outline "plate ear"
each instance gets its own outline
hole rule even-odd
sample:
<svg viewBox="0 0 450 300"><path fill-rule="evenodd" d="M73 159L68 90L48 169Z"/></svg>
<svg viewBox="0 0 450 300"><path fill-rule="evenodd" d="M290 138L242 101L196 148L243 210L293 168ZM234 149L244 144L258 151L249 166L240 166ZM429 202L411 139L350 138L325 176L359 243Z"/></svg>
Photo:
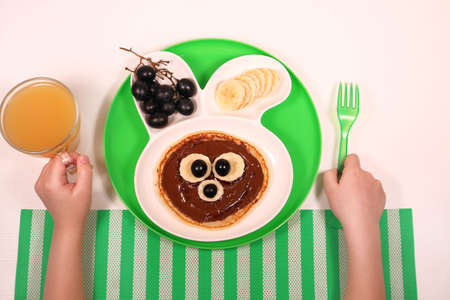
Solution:
<svg viewBox="0 0 450 300"><path fill-rule="evenodd" d="M202 100L207 115L228 115L255 120L259 120L264 112L273 107L283 102L289 95L291 91L292 84L290 76L285 67L277 60L268 56L262 55L247 55L238 57L227 62L218 68L211 77L207 83L203 91ZM223 94L227 95L241 94L234 91L240 90L239 83L246 94L239 99L224 100L228 103L233 103L234 100L238 101L243 105L223 105L224 98ZM237 84L226 84L231 80ZM226 110L229 106L233 109Z"/></svg>
<svg viewBox="0 0 450 300"><path fill-rule="evenodd" d="M153 62L164 61L169 62L163 67L173 72L173 77L177 79L187 78L194 82L196 93L190 98L194 104L194 112L190 115L186 116L176 111L168 117L168 125L163 128L158 128L150 127L147 122L148 114L144 112L141 106L142 101L134 100L138 113L148 132L152 136L161 133L171 126L179 122L187 119L194 118L202 114L202 110L203 112L201 97L202 92L196 78L188 64L179 56L173 53L165 51L158 51L154 52L150 52L143 56L152 60ZM157 79L160 84L177 84L170 81L166 78L161 78L161 76L157 76ZM130 81L131 87L136 80L136 76L133 72Z"/></svg>

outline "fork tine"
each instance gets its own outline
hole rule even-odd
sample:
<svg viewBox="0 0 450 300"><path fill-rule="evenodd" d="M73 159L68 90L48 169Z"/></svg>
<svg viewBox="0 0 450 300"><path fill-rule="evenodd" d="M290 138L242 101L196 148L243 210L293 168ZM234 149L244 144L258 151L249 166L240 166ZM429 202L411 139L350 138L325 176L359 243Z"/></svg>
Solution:
<svg viewBox="0 0 450 300"><path fill-rule="evenodd" d="M345 83L344 98L344 102L343 106L345 107L348 107L348 103L347 88L347 83Z"/></svg>
<svg viewBox="0 0 450 300"><path fill-rule="evenodd" d="M359 88L357 84L356 83L355 90L355 109L359 109Z"/></svg>
<svg viewBox="0 0 450 300"><path fill-rule="evenodd" d="M341 106L342 106L342 84L341 81L339 85L338 96L338 107Z"/></svg>
<svg viewBox="0 0 450 300"><path fill-rule="evenodd" d="M353 103L354 105L353 100L354 102L353 93L353 85L354 84L350 83L350 93L348 105L347 107L349 108L353 108Z"/></svg>

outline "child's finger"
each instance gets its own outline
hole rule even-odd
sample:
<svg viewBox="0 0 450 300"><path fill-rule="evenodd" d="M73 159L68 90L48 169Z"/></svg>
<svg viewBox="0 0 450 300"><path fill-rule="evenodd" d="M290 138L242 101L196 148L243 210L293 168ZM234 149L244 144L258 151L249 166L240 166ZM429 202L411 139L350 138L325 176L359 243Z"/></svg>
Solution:
<svg viewBox="0 0 450 300"><path fill-rule="evenodd" d="M56 186L63 185L67 184L66 167L58 156L57 156L53 158L52 158L48 164L48 166L46 170L46 181L47 181L51 184Z"/></svg>
<svg viewBox="0 0 450 300"><path fill-rule="evenodd" d="M80 193L90 193L92 186L92 167L87 156L83 155L79 155L77 161L77 181L74 188L74 191Z"/></svg>
<svg viewBox="0 0 450 300"><path fill-rule="evenodd" d="M49 167L50 161L48 163L44 165L38 178L36 181L35 186L35 191L39 194L41 191L42 186L42 182L46 179L43 179L46 177L47 171Z"/></svg>
<svg viewBox="0 0 450 300"><path fill-rule="evenodd" d="M44 166L42 169L39 177L38 180L42 180L47 175L49 167L51 160L49 160Z"/></svg>
<svg viewBox="0 0 450 300"><path fill-rule="evenodd" d="M374 176L370 172L366 171L362 170L364 171L362 171L365 176L371 181L374 182L376 180Z"/></svg>
<svg viewBox="0 0 450 300"><path fill-rule="evenodd" d="M72 152L67 154L72 158L73 163L76 164L77 161L79 156L81 155L76 152Z"/></svg>
<svg viewBox="0 0 450 300"><path fill-rule="evenodd" d="M324 171L323 177L324 187L327 194L333 190L338 187L337 171L336 169L332 169L325 172Z"/></svg>
<svg viewBox="0 0 450 300"><path fill-rule="evenodd" d="M360 168L360 162L359 157L355 154L351 154L347 156L344 162L344 173L346 169Z"/></svg>

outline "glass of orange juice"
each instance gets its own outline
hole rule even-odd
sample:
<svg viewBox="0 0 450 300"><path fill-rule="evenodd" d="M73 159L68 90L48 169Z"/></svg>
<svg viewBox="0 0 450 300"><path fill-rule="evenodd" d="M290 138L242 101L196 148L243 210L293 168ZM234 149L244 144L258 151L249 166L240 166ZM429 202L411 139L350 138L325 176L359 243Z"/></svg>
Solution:
<svg viewBox="0 0 450 300"><path fill-rule="evenodd" d="M3 100L0 109L0 113L1 131L4 138L11 146L20 151L27 154L36 155L47 157L52 157L59 153L74 151L78 145L79 141L80 118L77 104L70 90L63 84L57 80L45 77L37 77L25 81L17 85L12 89L8 93Z"/></svg>

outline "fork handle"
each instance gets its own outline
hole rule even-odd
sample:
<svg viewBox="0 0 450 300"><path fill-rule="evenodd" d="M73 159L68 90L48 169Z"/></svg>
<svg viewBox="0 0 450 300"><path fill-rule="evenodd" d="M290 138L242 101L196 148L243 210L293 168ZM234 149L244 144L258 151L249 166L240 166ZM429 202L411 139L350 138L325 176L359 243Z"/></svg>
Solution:
<svg viewBox="0 0 450 300"><path fill-rule="evenodd" d="M340 145L339 149L338 164L337 172L338 176L338 179L340 179L342 172L344 168L344 163L345 159L347 156L348 135L349 134L341 134Z"/></svg>

